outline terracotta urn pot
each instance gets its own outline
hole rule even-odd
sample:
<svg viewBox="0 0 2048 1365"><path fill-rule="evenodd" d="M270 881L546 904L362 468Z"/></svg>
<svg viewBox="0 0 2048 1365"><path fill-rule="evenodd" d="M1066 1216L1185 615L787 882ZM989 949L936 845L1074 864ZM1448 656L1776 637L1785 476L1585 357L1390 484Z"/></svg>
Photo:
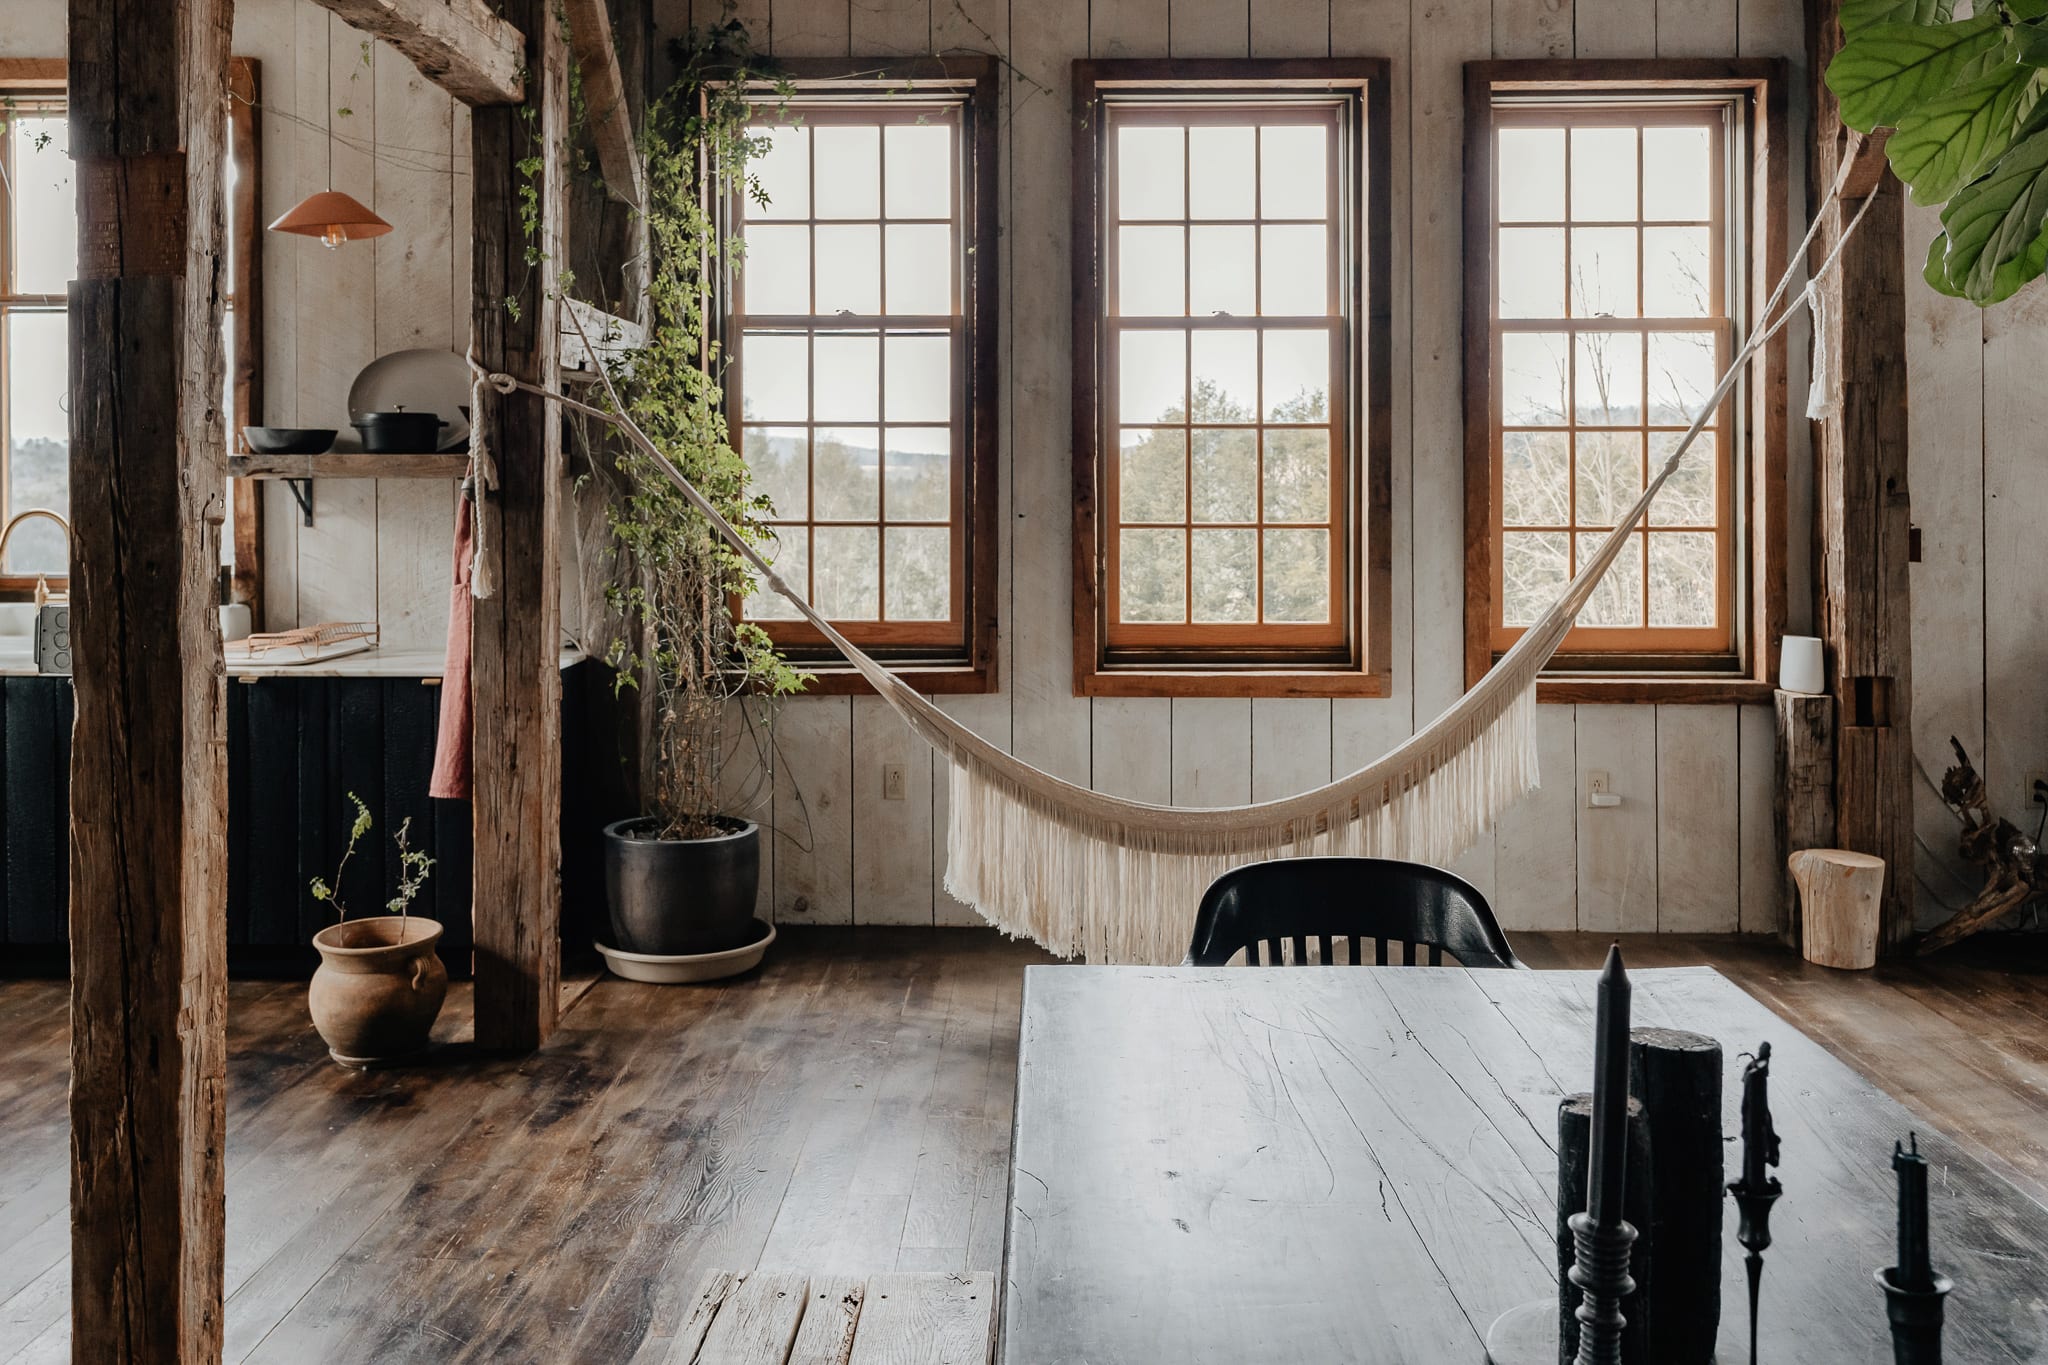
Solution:
<svg viewBox="0 0 2048 1365"><path fill-rule="evenodd" d="M346 921L321 930L312 940L322 959L310 983L308 1002L312 1020L334 1059L344 1066L363 1067L401 1059L424 1050L446 994L447 972L434 951L443 931L441 923L420 917L382 916Z"/></svg>

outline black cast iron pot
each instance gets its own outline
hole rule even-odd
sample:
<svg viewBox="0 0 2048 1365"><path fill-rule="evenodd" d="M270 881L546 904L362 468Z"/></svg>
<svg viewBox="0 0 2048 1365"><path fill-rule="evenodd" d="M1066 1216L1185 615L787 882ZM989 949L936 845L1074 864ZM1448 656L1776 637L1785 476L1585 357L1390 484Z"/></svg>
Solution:
<svg viewBox="0 0 2048 1365"><path fill-rule="evenodd" d="M351 424L359 433L365 451L371 453L433 453L440 447L440 429L450 424L431 412L411 412L400 410L360 413L352 417Z"/></svg>
<svg viewBox="0 0 2048 1365"><path fill-rule="evenodd" d="M614 948L629 952L663 956L699 955L743 947L755 939L753 923L759 879L759 826L753 822L727 821L733 832L709 839L677 840L651 837L656 822L637 818L614 823L605 828L605 873Z"/></svg>

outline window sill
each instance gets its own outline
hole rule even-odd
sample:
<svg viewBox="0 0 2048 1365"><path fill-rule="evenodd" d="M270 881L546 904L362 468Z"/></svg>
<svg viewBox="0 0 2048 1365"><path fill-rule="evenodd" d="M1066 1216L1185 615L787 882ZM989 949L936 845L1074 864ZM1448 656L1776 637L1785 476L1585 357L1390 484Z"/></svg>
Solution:
<svg viewBox="0 0 2048 1365"><path fill-rule="evenodd" d="M1537 687L1538 704L1769 704L1773 698L1774 684L1745 676L1685 675L1681 676L1560 674L1539 676Z"/></svg>
<svg viewBox="0 0 2048 1365"><path fill-rule="evenodd" d="M1322 699L1383 697L1391 694L1390 675L1352 670L1164 670L1120 669L1078 672L1074 689L1077 696L1134 698L1153 697L1284 698Z"/></svg>
<svg viewBox="0 0 2048 1365"><path fill-rule="evenodd" d="M890 667L891 671L914 691L929 695L960 695L993 693L998 690L993 668L921 663ZM861 674L848 665L818 665L797 661L792 666L813 673L813 679L798 696L875 696L875 690Z"/></svg>

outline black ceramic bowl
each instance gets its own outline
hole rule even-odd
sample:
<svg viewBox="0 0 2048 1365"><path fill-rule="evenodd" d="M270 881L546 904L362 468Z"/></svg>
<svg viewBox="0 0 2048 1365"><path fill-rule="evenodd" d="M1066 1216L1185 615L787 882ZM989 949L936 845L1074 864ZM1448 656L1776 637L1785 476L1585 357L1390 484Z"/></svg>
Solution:
<svg viewBox="0 0 2048 1365"><path fill-rule="evenodd" d="M242 429L245 440L254 452L265 455L314 454L326 452L332 445L337 434L335 429L304 429L260 426L249 426Z"/></svg>

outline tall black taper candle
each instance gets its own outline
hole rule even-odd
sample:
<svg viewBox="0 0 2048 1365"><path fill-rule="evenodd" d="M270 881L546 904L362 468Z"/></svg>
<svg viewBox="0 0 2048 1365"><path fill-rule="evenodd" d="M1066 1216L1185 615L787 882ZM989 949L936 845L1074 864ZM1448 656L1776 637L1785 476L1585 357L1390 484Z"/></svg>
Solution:
<svg viewBox="0 0 2048 1365"><path fill-rule="evenodd" d="M1942 1355L1941 1339L1945 1300L1953 1282L1932 1270L1928 1218L1927 1162L1917 1151L1917 1137L1908 1150L1895 1143L1892 1164L1898 1176L1898 1265L1877 1273L1877 1280L1885 1291L1893 1340L1895 1365L1941 1365Z"/></svg>
<svg viewBox="0 0 2048 1365"><path fill-rule="evenodd" d="M1568 1277L1581 1290L1582 1300L1576 1315L1580 1323L1577 1365L1621 1365L1621 1335L1626 1322L1618 1304L1635 1287L1629 1272L1631 1247L1637 1233L1622 1217L1626 1178L1630 987L1617 943L1612 946L1598 984L1592 1124L1589 1145L1588 1209L1569 1220L1576 1244L1576 1262Z"/></svg>
<svg viewBox="0 0 2048 1365"><path fill-rule="evenodd" d="M1922 1293L1933 1287L1928 1220L1927 1162L1917 1151L1917 1134L1909 1134L1910 1151L1896 1143L1892 1160L1898 1183L1897 1277L1901 1288Z"/></svg>

